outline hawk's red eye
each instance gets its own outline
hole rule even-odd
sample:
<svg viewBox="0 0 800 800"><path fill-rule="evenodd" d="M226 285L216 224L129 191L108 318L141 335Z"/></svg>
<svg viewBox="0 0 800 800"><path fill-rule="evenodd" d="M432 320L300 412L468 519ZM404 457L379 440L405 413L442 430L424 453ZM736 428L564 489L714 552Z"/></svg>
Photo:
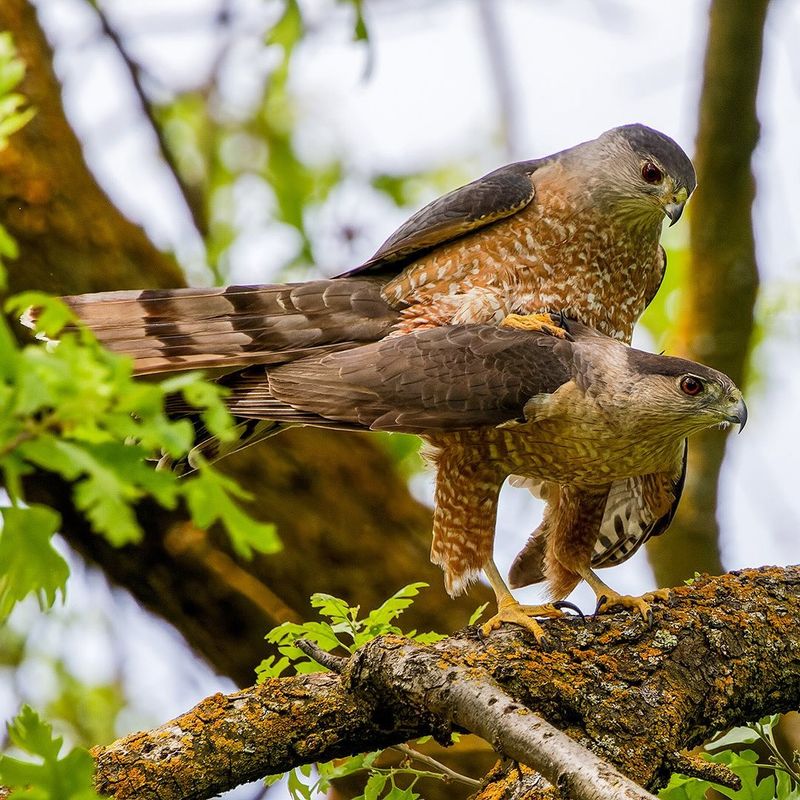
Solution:
<svg viewBox="0 0 800 800"><path fill-rule="evenodd" d="M680 382L680 388L686 395L695 396L701 393L703 389L703 385L700 380L692 376L688 375L683 377Z"/></svg>
<svg viewBox="0 0 800 800"><path fill-rule="evenodd" d="M655 184L660 183L663 179L663 174L659 168L653 163L648 161L643 164L641 172L644 180L651 184Z"/></svg>

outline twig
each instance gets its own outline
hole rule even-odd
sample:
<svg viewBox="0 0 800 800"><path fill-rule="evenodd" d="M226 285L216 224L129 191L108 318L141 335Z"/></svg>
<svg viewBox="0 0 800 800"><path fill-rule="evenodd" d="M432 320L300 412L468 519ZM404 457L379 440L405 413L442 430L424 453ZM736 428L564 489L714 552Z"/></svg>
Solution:
<svg viewBox="0 0 800 800"><path fill-rule="evenodd" d="M172 173L180 192L183 197L195 227L203 240L209 234L209 227L205 212L189 186L182 179L176 160L168 145L162 128L157 121L151 104L143 88L141 67L134 61L128 53L119 34L113 27L98 3L90 3L97 15L103 32L116 48L130 77L134 91L140 103L141 108L155 135L160 154Z"/></svg>
<svg viewBox="0 0 800 800"><path fill-rule="evenodd" d="M481 782L468 776L464 775L453 770L437 760L406 745L400 745L396 745L391 748L405 755L409 758L420 762L434 770L442 773L453 781L466 785L472 788L480 788Z"/></svg>
<svg viewBox="0 0 800 800"><path fill-rule="evenodd" d="M614 767L512 698L483 670L456 665L444 666L438 653L405 639L387 636L369 643L359 650L351 660L344 678L351 691L397 697L399 692L413 707L426 708L444 719L485 739L499 752L538 771L565 796L583 800L596 800L613 797L622 800L654 800L653 796L625 776Z"/></svg>
<svg viewBox="0 0 800 800"><path fill-rule="evenodd" d="M348 659L334 655L323 650L310 640L304 639L299 639L294 642L295 646L308 656L318 663L336 674L341 674L345 666L348 662Z"/></svg>
<svg viewBox="0 0 800 800"><path fill-rule="evenodd" d="M738 791L742 786L740 777L724 764L712 762L690 753L676 753L672 765L674 771L681 774L711 782Z"/></svg>

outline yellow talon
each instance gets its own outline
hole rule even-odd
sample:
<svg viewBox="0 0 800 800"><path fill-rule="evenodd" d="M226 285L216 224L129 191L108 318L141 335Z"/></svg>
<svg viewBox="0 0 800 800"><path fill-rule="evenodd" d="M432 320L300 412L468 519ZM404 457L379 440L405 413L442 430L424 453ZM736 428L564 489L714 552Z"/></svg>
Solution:
<svg viewBox="0 0 800 800"><path fill-rule="evenodd" d="M651 592L646 593L643 597L648 598L652 600L657 600L662 602L666 602L670 598L671 590L668 588L661 588L655 590Z"/></svg>
<svg viewBox="0 0 800 800"><path fill-rule="evenodd" d="M617 594L615 591L610 593L605 593L598 598L596 613L602 613L616 606L638 610L644 620L649 622L652 618L652 610L650 604L645 601L643 597Z"/></svg>
<svg viewBox="0 0 800 800"><path fill-rule="evenodd" d="M504 622L519 625L532 633L538 643L546 637L544 631L534 618L538 617L554 618L566 615L556 604L532 605L521 605L513 596L500 575L494 562L490 559L484 566L484 571L495 593L497 604L498 612L481 627L481 631L484 636L488 636L491 631L498 629Z"/></svg>
<svg viewBox="0 0 800 800"><path fill-rule="evenodd" d="M532 633L538 643L545 637L544 631L531 615L530 610L538 607L523 606L512 598L509 602L499 604L498 613L493 616L482 626L481 631L484 636L488 636L492 631L498 629L504 622L518 625Z"/></svg>
<svg viewBox="0 0 800 800"><path fill-rule="evenodd" d="M644 598L657 599L666 599L665 592L668 596L668 590L659 590L641 597L619 594L602 581L590 568L580 570L581 575L594 592L597 598L597 604L595 613L601 613L607 611L616 606L638 610L644 620L651 624L653 619L653 614L651 606Z"/></svg>
<svg viewBox="0 0 800 800"><path fill-rule="evenodd" d="M540 331L559 338L565 339L569 337L566 331L553 322L553 319L550 314L542 313L540 314L521 315L519 314L509 314L499 323L501 327L508 327L518 329L534 331Z"/></svg>

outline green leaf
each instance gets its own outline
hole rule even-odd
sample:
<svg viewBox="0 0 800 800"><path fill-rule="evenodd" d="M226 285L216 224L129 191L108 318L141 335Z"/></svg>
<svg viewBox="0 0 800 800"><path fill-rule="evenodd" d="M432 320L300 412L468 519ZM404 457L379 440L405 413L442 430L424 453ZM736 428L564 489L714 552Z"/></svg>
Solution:
<svg viewBox="0 0 800 800"><path fill-rule="evenodd" d="M37 761L25 761L5 755L0 756L0 783L15 790L10 797L25 797L31 800L101 800L93 787L94 761L88 751L75 747L62 758L58 757L63 743L62 739L53 735L52 727L46 723L28 706L24 706L19 714L8 726L9 740L28 755L35 757Z"/></svg>
<svg viewBox="0 0 800 800"><path fill-rule="evenodd" d="M482 616L489 604L488 602L477 607L470 617L469 620L468 625L472 626L477 623Z"/></svg>
<svg viewBox="0 0 800 800"><path fill-rule="evenodd" d="M364 800L378 800L384 788L387 781L387 777L384 773L374 772L368 780L363 794Z"/></svg>
<svg viewBox="0 0 800 800"><path fill-rule="evenodd" d="M311 787L303 778L308 776L303 774L303 767L292 770L288 775L287 788L292 800L311 800Z"/></svg>
<svg viewBox="0 0 800 800"><path fill-rule="evenodd" d="M393 784L390 790L384 797L384 800L416 800L419 798L419 794L414 791L412 787L401 788Z"/></svg>
<svg viewBox="0 0 800 800"><path fill-rule="evenodd" d="M39 505L33 505L25 508L9 507L2 509L3 528L0 534L0 619L5 619L16 603L30 594L36 594L42 606L49 607L53 605L58 593L64 594L69 569L65 561L52 546L51 538L59 526L60 516L52 509Z"/></svg>
<svg viewBox="0 0 800 800"><path fill-rule="evenodd" d="M307 638L327 652L341 648L351 653L363 644L379 635L390 633L403 636L402 631L390 623L409 606L425 583L416 583L402 588L362 620L358 620L359 606L351 606L341 599L328 594L318 593L311 596L311 605L328 621L311 621L300 624L287 622L271 630L264 638L277 646L280 653L286 660L274 661L274 656L264 661L257 669L260 680L278 676L291 664L298 674L319 671L323 668L293 645L300 638ZM444 636L433 632L418 634L412 631L408 636L422 643L430 643L441 640Z"/></svg>
<svg viewBox="0 0 800 800"><path fill-rule="evenodd" d="M186 402L200 411L203 422L209 432L224 442L236 440L234 421L223 400L228 391L225 387L203 380L201 373L189 373L181 383L180 390ZM177 379L172 379L161 385L166 394L176 391L173 387L177 384Z"/></svg>
<svg viewBox="0 0 800 800"><path fill-rule="evenodd" d="M274 524L261 522L249 516L234 502L233 498L249 498L248 494L233 481L212 468L206 462L201 462L197 473L181 482L182 492L186 499L193 519L198 526L206 529L218 521L224 525L235 551L243 557L250 558L253 550L263 553L274 553L280 550L280 544Z"/></svg>
<svg viewBox="0 0 800 800"><path fill-rule="evenodd" d="M144 490L131 480L129 470L139 466L140 453L122 443L109 442L96 445L55 440L52 447L79 473L86 476L74 486L75 503L86 515L95 531L104 535L112 545L119 546L141 540L142 532L130 505L144 494Z"/></svg>
<svg viewBox="0 0 800 800"><path fill-rule="evenodd" d="M758 733L751 728L746 726L730 728L724 735L714 739L704 746L706 750L717 750L722 747L726 747L733 744L750 743L757 741L759 737Z"/></svg>
<svg viewBox="0 0 800 800"><path fill-rule="evenodd" d="M712 761L725 764L741 778L742 788L737 790L715 785L714 789L732 800L773 800L775 789L775 780L774 775L769 775L758 782L759 770L758 764L759 756L754 750L746 749L738 752L726 751L711 756Z"/></svg>
<svg viewBox="0 0 800 800"><path fill-rule="evenodd" d="M67 324L73 323L77 320L71 309L59 298L36 291L28 291L13 296L6 301L5 308L7 312L22 316L30 307L38 310L35 329L37 333L41 333L50 338L58 336Z"/></svg>
<svg viewBox="0 0 800 800"><path fill-rule="evenodd" d="M677 774L673 774L667 786L660 790L658 795L661 800L706 800L706 792L712 786L709 782Z"/></svg>
<svg viewBox="0 0 800 800"><path fill-rule="evenodd" d="M18 246L16 242L2 225L0 225L0 257L13 259L17 258L19 253Z"/></svg>

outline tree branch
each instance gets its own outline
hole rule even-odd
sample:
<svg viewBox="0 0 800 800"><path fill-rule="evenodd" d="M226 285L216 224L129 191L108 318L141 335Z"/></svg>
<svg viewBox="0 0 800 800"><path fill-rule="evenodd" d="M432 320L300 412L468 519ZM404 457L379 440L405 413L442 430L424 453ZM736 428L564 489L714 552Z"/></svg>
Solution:
<svg viewBox="0 0 800 800"><path fill-rule="evenodd" d="M652 628L630 613L591 618L586 625L570 619L546 621L547 648L541 648L511 625L484 640L471 628L427 648L398 637L382 637L366 645L349 660L342 674L321 673L274 680L230 695L213 695L182 716L154 730L128 736L107 747L96 748L98 790L119 799L199 800L239 784L303 764L389 746L426 734L447 742L452 725L479 733L505 755L541 770L563 795L574 798L647 797L647 793L617 775L611 764L640 786L652 789L664 783L675 766L687 763L679 752L709 738L717 730L800 705L800 567L754 569L698 581L673 590L667 604L658 603ZM502 788L515 797L557 796L526 769L515 767L500 770L476 797L487 800Z"/></svg>
<svg viewBox="0 0 800 800"><path fill-rule="evenodd" d="M174 178L198 234L203 240L208 236L209 226L202 196L184 181L175 158L169 146L162 126L158 123L151 103L144 89L142 78L142 70L139 64L130 56L120 35L110 22L106 14L98 3L90 3L98 18L104 35L109 39L116 49L130 78L132 87L140 105L141 109L155 136L159 152Z"/></svg>

